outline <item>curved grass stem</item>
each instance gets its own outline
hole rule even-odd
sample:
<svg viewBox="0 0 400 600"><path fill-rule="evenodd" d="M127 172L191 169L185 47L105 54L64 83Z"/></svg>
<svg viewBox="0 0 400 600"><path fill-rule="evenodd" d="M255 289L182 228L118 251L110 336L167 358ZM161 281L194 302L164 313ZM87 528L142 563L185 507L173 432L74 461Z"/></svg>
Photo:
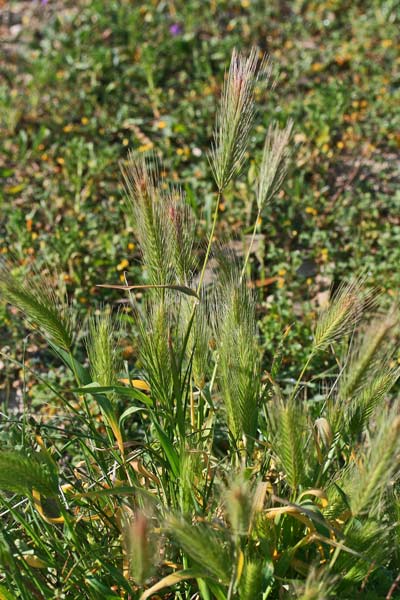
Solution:
<svg viewBox="0 0 400 600"><path fill-rule="evenodd" d="M245 259L241 273L240 278L240 283L242 282L245 275L246 270L247 266L250 256L252 248L253 247L259 221L261 214L260 208L257 213L257 216L254 225L251 239L250 243Z"/></svg>

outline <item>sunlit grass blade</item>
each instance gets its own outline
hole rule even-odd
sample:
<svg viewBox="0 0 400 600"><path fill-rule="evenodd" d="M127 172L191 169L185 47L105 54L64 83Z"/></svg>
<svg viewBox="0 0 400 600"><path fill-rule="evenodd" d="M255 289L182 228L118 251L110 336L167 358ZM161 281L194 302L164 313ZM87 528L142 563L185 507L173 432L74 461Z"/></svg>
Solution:
<svg viewBox="0 0 400 600"><path fill-rule="evenodd" d="M375 318L356 342L340 380L339 394L344 398L350 398L354 393L365 381L370 375L375 365L379 369L382 364L376 364L383 351L394 355L395 345L388 347L390 341L389 337L393 329L399 321L396 312L393 308L389 313L382 318Z"/></svg>
<svg viewBox="0 0 400 600"><path fill-rule="evenodd" d="M348 283L342 284L336 292L328 307L321 312L317 324L314 337L314 352L325 349L331 343L340 338L342 338L352 331L362 315L362 311L367 305L372 303L372 296L363 291L363 283L361 279L355 279Z"/></svg>
<svg viewBox="0 0 400 600"><path fill-rule="evenodd" d="M273 452L277 457L285 475L286 480L291 489L295 490L300 484L305 485L307 481L306 472L306 468L310 468L309 457L309 453L306 453L306 428L307 420L306 407L302 407L300 403L293 399L286 402L276 399L269 408L273 430L271 432Z"/></svg>
<svg viewBox="0 0 400 600"><path fill-rule="evenodd" d="M210 154L210 161L214 177L219 191L223 190L228 184L234 175L239 171L244 159L247 148L249 134L252 126L255 112L254 90L258 80L262 78L268 79L270 75L270 65L264 57L259 65L257 48L253 48L247 58L234 50L232 56L229 70L226 76L222 92L221 102L217 117L213 148Z"/></svg>
<svg viewBox="0 0 400 600"><path fill-rule="evenodd" d="M172 252L170 235L171 231L166 216L162 200L161 190L159 186L159 173L156 158L148 159L142 156L129 153L127 164L122 167L130 207L132 211L134 232L139 242L142 253L143 263L150 281L154 285L163 285L176 282L171 280L171 274Z"/></svg>
<svg viewBox="0 0 400 600"><path fill-rule="evenodd" d="M97 382L102 387L112 386L117 384L117 377L120 366L116 349L116 335L115 324L111 318L110 313L104 311L101 315L92 317L89 323L89 335L87 341L87 350L89 359L91 376L93 382Z"/></svg>
<svg viewBox="0 0 400 600"><path fill-rule="evenodd" d="M264 207L280 189L287 173L289 157L289 148L288 146L293 126L291 119L284 128L280 129L277 123L270 125L266 136L256 189L256 196L259 213Z"/></svg>
<svg viewBox="0 0 400 600"><path fill-rule="evenodd" d="M8 302L23 312L31 323L39 327L41 331L64 350L70 351L73 341L73 323L68 309L65 302L53 287L50 278L43 275L34 274L30 277L21 278L15 275L10 264L0 261L0 295Z"/></svg>
<svg viewBox="0 0 400 600"><path fill-rule="evenodd" d="M198 566L204 569L209 576L213 576L216 580L226 584L229 583L232 565L232 558L231 549L228 542L209 525L201 523L194 526L186 522L184 519L170 515L167 520L166 526L171 535Z"/></svg>
<svg viewBox="0 0 400 600"><path fill-rule="evenodd" d="M219 354L218 373L218 380L226 410L229 429L235 441L244 440L251 444L256 435L258 414L258 406L260 387L260 351L258 347L254 299L245 281L241 279L235 265L230 267L226 264L224 268L228 269L225 275L221 272L221 285L218 298L220 304L217 310L216 336Z"/></svg>
<svg viewBox="0 0 400 600"><path fill-rule="evenodd" d="M376 434L372 437L369 447L363 452L359 451L358 461L349 472L345 489L349 498L352 514L358 516L368 514L377 515L379 509L383 506L386 489L393 477L398 478L398 455L400 448L400 418L397 413L398 404L393 409L384 412L379 419Z"/></svg>

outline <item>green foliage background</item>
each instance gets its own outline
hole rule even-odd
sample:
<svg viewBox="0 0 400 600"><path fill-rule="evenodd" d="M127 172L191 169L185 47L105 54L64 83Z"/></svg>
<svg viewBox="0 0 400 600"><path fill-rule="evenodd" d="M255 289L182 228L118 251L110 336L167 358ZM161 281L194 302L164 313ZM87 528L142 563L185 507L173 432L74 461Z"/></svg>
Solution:
<svg viewBox="0 0 400 600"><path fill-rule="evenodd" d="M263 331L271 348L287 325L302 320L289 332L291 355L285 358L290 374L292 361L307 343L314 305L308 301L346 273L366 269L369 282L394 294L398 285L400 201L396 165L399 147L399 55L398 48L399 4L397 0L358 2L335 0L323 2L206 1L172 2L93 1L89 2L10 2L3 8L2 23L5 53L0 75L1 124L3 133L0 169L2 180L1 253L17 257L22 270L31 263L56 265L67 284L69 294L81 308L110 300L110 295L93 287L98 283L117 283L124 268L132 279L139 282L138 252L122 208L121 178L117 162L126 157L128 148L145 152L155 147L164 160L167 179L180 182L205 227L210 218L211 180L206 154L222 78L233 46L243 50L255 44L271 55L279 78L277 88L260 105L260 127L250 142L255 159L261 151L263 132L273 116L283 123L290 117L295 120L295 149L292 170L282 193L263 216L258 257L253 257L255 279L280 278L260 291ZM254 170L251 166L226 199L222 228L231 236L252 221L247 211L253 194ZM2 339L5 346L19 325L9 313L3 315ZM35 349L28 350L27 359L35 360Z"/></svg>

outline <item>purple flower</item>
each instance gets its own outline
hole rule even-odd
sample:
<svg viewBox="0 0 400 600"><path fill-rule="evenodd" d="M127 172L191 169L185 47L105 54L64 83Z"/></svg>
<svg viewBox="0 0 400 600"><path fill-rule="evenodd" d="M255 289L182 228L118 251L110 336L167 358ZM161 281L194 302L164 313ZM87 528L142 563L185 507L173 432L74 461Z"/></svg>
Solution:
<svg viewBox="0 0 400 600"><path fill-rule="evenodd" d="M174 23L170 25L169 30L170 34L175 37L182 33L182 29L181 25L177 23Z"/></svg>

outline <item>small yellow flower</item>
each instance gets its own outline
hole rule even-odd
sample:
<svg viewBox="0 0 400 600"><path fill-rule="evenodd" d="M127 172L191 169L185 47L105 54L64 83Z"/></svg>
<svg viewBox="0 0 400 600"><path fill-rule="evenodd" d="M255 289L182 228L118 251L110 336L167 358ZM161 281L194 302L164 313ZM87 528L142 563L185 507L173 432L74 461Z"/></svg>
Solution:
<svg viewBox="0 0 400 600"><path fill-rule="evenodd" d="M135 249L135 244L131 242L129 243L128 244L128 249L132 251L133 250Z"/></svg>
<svg viewBox="0 0 400 600"><path fill-rule="evenodd" d="M71 133L69 132L73 131L73 126L72 124L68 124L63 127L63 131L66 133Z"/></svg>
<svg viewBox="0 0 400 600"><path fill-rule="evenodd" d="M58 157L57 156L56 161L59 165L64 165L65 163L65 162L64 158L60 157Z"/></svg>
<svg viewBox="0 0 400 600"><path fill-rule="evenodd" d="M129 266L129 261L127 259L123 259L116 267L118 271L121 271L125 269Z"/></svg>
<svg viewBox="0 0 400 600"><path fill-rule="evenodd" d="M388 48L392 46L393 46L393 40L391 39L385 39L383 40L382 40L381 44L383 48Z"/></svg>
<svg viewBox="0 0 400 600"><path fill-rule="evenodd" d="M47 161L48 160L48 156L47 153L43 153L41 156L41 158L43 161Z"/></svg>
<svg viewBox="0 0 400 600"><path fill-rule="evenodd" d="M124 138L122 141L122 145L124 146L128 146L129 142L128 138Z"/></svg>
<svg viewBox="0 0 400 600"><path fill-rule="evenodd" d="M344 147L344 143L342 141L338 141L336 145L338 149L343 149Z"/></svg>
<svg viewBox="0 0 400 600"><path fill-rule="evenodd" d="M84 116L84 117L81 118L81 122L83 125L87 125L89 121L89 119L88 118Z"/></svg>
<svg viewBox="0 0 400 600"><path fill-rule="evenodd" d="M308 214L312 214L311 215L315 216L319 213L317 211L314 207L308 206L305 208L305 212Z"/></svg>
<svg viewBox="0 0 400 600"><path fill-rule="evenodd" d="M342 66L346 64L351 61L351 55L346 53L345 54L337 55L335 58L335 62L340 66Z"/></svg>
<svg viewBox="0 0 400 600"><path fill-rule="evenodd" d="M150 142L149 143L139 146L138 151L141 152L145 152L151 150L153 148L153 144L154 143Z"/></svg>
<svg viewBox="0 0 400 600"><path fill-rule="evenodd" d="M324 64L319 62L318 62L311 64L311 68L313 72L319 72L323 70L324 68Z"/></svg>
<svg viewBox="0 0 400 600"><path fill-rule="evenodd" d="M313 281L312 278L308 277L310 278L307 278L306 283L309 287L311 285Z"/></svg>
<svg viewBox="0 0 400 600"><path fill-rule="evenodd" d="M167 125L167 123L165 121L161 120L156 123L156 127L159 129L164 129Z"/></svg>
<svg viewBox="0 0 400 600"><path fill-rule="evenodd" d="M283 277L286 273L287 272L286 269L283 268L278 271L278 275L281 277Z"/></svg>
<svg viewBox="0 0 400 600"><path fill-rule="evenodd" d="M321 259L324 263L325 262L328 260L328 249L326 248L322 248L321 251Z"/></svg>

